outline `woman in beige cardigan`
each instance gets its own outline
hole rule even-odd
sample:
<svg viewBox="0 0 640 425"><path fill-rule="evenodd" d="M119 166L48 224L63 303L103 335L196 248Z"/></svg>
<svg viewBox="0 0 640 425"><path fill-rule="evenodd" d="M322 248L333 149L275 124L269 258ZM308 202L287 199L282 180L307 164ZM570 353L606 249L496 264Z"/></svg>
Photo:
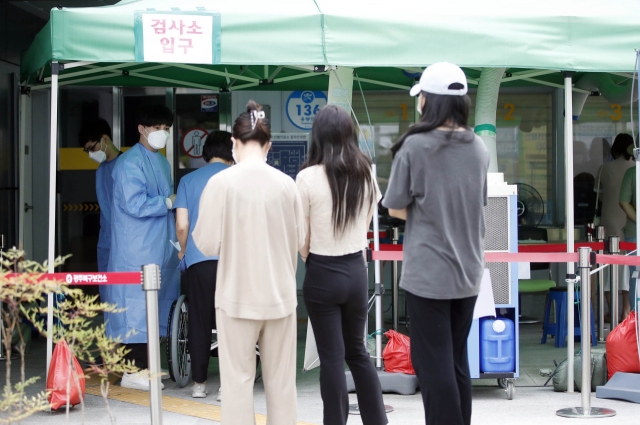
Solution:
<svg viewBox="0 0 640 425"><path fill-rule="evenodd" d="M218 173L209 180L200 200L200 215L193 233L194 241L204 255L219 255L215 301L218 338L221 384L225 391L222 403L222 424L227 425L254 425L253 386L255 375L255 345L257 340L260 349L269 423L281 425L295 425L297 421L295 372L296 360L296 278L297 254L305 240L305 223L300 197L295 183L290 177L267 164L265 159L270 146L270 128L260 105L250 101L245 112L236 119L233 128L234 156L237 165Z"/></svg>

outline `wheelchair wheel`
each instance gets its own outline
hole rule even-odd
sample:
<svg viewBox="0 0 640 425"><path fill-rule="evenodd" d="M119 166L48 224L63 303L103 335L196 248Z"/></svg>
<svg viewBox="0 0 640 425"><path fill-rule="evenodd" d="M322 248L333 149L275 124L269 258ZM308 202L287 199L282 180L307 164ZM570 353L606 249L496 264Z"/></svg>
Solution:
<svg viewBox="0 0 640 425"><path fill-rule="evenodd" d="M170 376L173 381L177 382L180 387L184 387L189 383L191 375L191 362L188 350L188 304L186 300L186 295L181 295L179 299L172 304L169 315L167 345L167 358Z"/></svg>

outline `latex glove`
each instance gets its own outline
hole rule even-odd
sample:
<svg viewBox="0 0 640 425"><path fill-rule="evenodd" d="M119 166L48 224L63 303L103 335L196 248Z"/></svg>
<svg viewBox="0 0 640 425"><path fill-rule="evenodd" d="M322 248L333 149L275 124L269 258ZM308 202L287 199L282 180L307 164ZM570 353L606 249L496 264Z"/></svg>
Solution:
<svg viewBox="0 0 640 425"><path fill-rule="evenodd" d="M166 202L167 206L168 209L172 209L176 198L176 194L173 194L168 197Z"/></svg>

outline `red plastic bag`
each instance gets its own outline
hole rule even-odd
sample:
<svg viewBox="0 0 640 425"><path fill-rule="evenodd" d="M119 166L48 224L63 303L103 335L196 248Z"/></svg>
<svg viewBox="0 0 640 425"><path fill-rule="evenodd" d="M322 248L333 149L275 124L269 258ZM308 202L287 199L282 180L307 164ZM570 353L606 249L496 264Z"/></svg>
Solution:
<svg viewBox="0 0 640 425"><path fill-rule="evenodd" d="M410 345L410 340L408 336L399 333L393 330L389 330L384 334L389 340L383 352L384 367L387 372L393 373L416 374L411 362Z"/></svg>
<svg viewBox="0 0 640 425"><path fill-rule="evenodd" d="M632 311L624 321L611 331L606 339L606 352L608 375L609 380L617 372L640 373L640 361L638 351L636 335L636 312Z"/></svg>
<svg viewBox="0 0 640 425"><path fill-rule="evenodd" d="M62 406L66 406L67 400L67 381L69 380L69 405L74 406L81 403L85 396L85 381L84 373L77 359L72 354L66 341L61 339L56 345L53 352L47 382L47 388L50 393L48 397L52 409L56 410ZM69 373L70 359L75 370Z"/></svg>

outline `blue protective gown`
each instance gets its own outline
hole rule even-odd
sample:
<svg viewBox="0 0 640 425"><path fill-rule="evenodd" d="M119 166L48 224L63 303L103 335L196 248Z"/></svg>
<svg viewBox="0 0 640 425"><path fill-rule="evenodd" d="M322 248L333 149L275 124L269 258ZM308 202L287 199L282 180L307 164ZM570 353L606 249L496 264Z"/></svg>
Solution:
<svg viewBox="0 0 640 425"><path fill-rule="evenodd" d="M97 247L97 255L98 271L103 272L107 272L111 246L111 207L113 196L113 183L112 172L118 157L112 159L114 160L102 162L99 166L96 173L96 193L100 210L100 229ZM107 286L100 286L101 289Z"/></svg>
<svg viewBox="0 0 640 425"><path fill-rule="evenodd" d="M119 157L112 173L113 185L111 252L109 263L109 271L140 271L142 266L148 264L158 264L161 269L161 288L158 294L160 327L161 337L166 335L167 323L170 306L179 296L179 276L177 251L170 242L176 240L174 215L167 207L165 201L173 192L169 163L163 155L149 150L139 143ZM107 301L127 310L122 313L105 315L107 336L114 338L119 337L123 343L147 343L146 307L145 295L140 284L137 285L112 285Z"/></svg>

